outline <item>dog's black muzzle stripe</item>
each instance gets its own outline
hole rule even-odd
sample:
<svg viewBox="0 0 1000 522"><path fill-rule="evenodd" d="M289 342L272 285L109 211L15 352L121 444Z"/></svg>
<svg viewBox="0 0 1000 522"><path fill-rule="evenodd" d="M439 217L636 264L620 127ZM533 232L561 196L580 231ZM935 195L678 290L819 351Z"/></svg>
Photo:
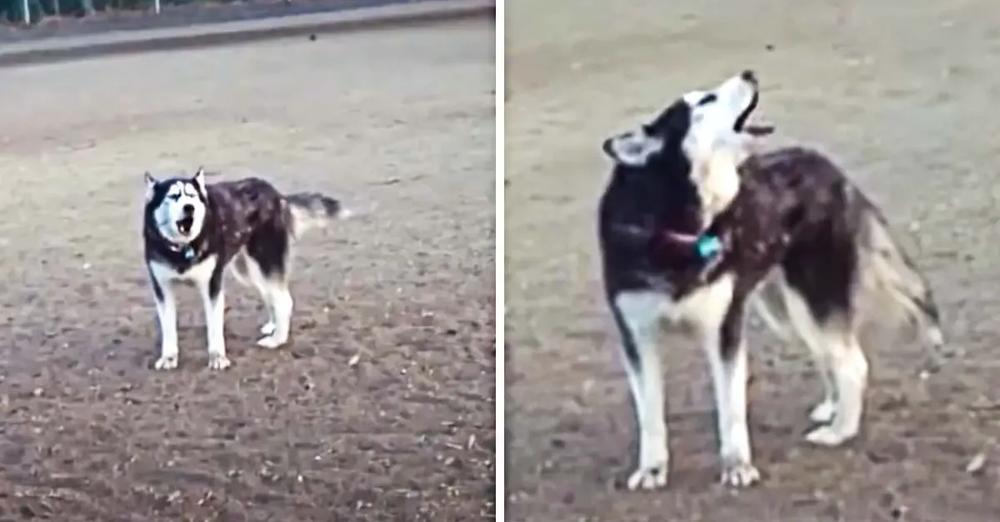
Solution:
<svg viewBox="0 0 1000 522"><path fill-rule="evenodd" d="M733 130L736 132L741 132L745 124L750 115L756 107L759 101L759 93L755 91L750 104L739 116L734 124Z"/></svg>

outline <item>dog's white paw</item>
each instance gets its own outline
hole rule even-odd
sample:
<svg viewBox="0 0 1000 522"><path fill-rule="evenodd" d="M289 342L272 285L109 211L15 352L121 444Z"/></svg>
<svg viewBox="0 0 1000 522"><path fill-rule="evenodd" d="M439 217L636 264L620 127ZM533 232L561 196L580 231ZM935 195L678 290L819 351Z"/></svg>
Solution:
<svg viewBox="0 0 1000 522"><path fill-rule="evenodd" d="M665 487L667 485L668 465L665 461L660 464L652 466L640 467L632 473L627 482L627 486L629 490L633 490L643 489L648 490Z"/></svg>
<svg viewBox="0 0 1000 522"><path fill-rule="evenodd" d="M734 463L732 464L724 465L721 475L720 481L724 485L737 488L747 487L760 480L760 473L754 466L749 463Z"/></svg>
<svg viewBox="0 0 1000 522"><path fill-rule="evenodd" d="M814 422L824 424L829 423L833 420L836 408L835 403L831 400L825 399L814 407L809 414L809 418Z"/></svg>
<svg viewBox="0 0 1000 522"><path fill-rule="evenodd" d="M257 340L257 345L266 348L270 349L274 349L278 348L286 343L288 339L281 339L273 335L267 335Z"/></svg>
<svg viewBox="0 0 1000 522"><path fill-rule="evenodd" d="M159 370L167 370L176 369L178 365L178 358L177 354L172 356L163 356L158 359L154 364L154 369Z"/></svg>
<svg viewBox="0 0 1000 522"><path fill-rule="evenodd" d="M835 430L828 426L820 426L808 433L804 438L809 442L817 445L826 446L837 446L853 436L853 434L846 435Z"/></svg>
<svg viewBox="0 0 1000 522"><path fill-rule="evenodd" d="M260 330L260 334L266 337L272 335L276 330L276 324L272 321L270 321L261 326Z"/></svg>
<svg viewBox="0 0 1000 522"><path fill-rule="evenodd" d="M214 353L210 353L208 365L211 370L224 370L231 366L231 361L223 354Z"/></svg>

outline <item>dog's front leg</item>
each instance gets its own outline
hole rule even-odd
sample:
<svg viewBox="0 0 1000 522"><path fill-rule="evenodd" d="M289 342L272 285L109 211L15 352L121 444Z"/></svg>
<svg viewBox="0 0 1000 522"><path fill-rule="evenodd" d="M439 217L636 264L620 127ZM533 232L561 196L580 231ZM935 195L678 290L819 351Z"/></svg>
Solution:
<svg viewBox="0 0 1000 522"><path fill-rule="evenodd" d="M231 364L226 355L224 332L224 293L222 285L222 278L223 272L221 267L216 267L207 281L199 282L199 289L203 300L206 322L209 360L209 368L215 370L222 370L228 368Z"/></svg>
<svg viewBox="0 0 1000 522"><path fill-rule="evenodd" d="M155 370L166 370L175 369L178 365L178 351L176 305L170 279L157 277L156 271L150 269L150 275L155 297L158 321L161 333L161 340L160 357L154 364Z"/></svg>
<svg viewBox="0 0 1000 522"><path fill-rule="evenodd" d="M703 330L703 345L710 364L716 403L718 428L720 443L720 458L722 467L721 482L736 487L748 486L760 479L759 471L752 465L751 448L747 418L747 396L748 366L746 345L744 333L745 321L745 298L737 295L730 303L718 327L706 326Z"/></svg>
<svg viewBox="0 0 1000 522"><path fill-rule="evenodd" d="M624 361L638 423L639 447L638 466L626 481L629 490L661 488L667 484L669 467L668 435L664 415L664 397L657 341L657 335L665 297L652 292L624 292L617 295L612 302L613 312L622 337Z"/></svg>

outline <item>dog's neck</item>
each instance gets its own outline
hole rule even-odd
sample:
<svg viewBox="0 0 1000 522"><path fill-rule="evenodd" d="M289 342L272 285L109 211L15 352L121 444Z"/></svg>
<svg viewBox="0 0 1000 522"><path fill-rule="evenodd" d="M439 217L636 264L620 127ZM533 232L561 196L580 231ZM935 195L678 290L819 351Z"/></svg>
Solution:
<svg viewBox="0 0 1000 522"><path fill-rule="evenodd" d="M738 167L749 157L764 150L764 144L757 134L738 133L733 135L731 140L719 145L703 160L691 165L692 179L698 193L701 207L702 232L709 228L717 216L723 213L734 201L741 187L741 178ZM770 133L769 129L761 132Z"/></svg>
<svg viewBox="0 0 1000 522"><path fill-rule="evenodd" d="M753 135L736 134L733 142L719 146L703 161L691 165L692 181L698 196L700 227L695 233L689 230L663 230L663 237L668 243L687 250L700 259L707 262L717 258L725 250L726 234L724 230L719 230L718 217L727 211L735 200L741 188L741 180L738 168L741 163L751 156L760 143Z"/></svg>
<svg viewBox="0 0 1000 522"><path fill-rule="evenodd" d="M712 154L703 161L692 165L692 180L698 193L701 217L702 231L707 230L716 216L725 211L735 198L740 188L740 182L737 166L740 159L735 151L724 149Z"/></svg>

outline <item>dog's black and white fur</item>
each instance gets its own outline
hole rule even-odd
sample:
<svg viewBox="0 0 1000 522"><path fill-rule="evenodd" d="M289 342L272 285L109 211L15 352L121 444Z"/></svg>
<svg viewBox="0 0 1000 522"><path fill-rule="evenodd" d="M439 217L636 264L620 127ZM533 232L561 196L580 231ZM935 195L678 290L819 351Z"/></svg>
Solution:
<svg viewBox="0 0 1000 522"><path fill-rule="evenodd" d="M191 282L198 288L205 308L210 369L220 370L229 367L223 330L224 314L223 274L227 266L231 266L238 279L256 287L265 302L269 317L261 331L263 335L257 345L275 349L288 341L293 301L288 286L293 241L308 228L319 226L336 217L346 217L347 213L336 200L316 193L282 195L268 182L254 178L206 185L203 168L190 178L174 178L158 181L147 173L143 231L146 263L151 278L161 332L161 354L153 366L161 371L176 368L178 364L176 308L173 286L174 282Z"/></svg>
<svg viewBox="0 0 1000 522"><path fill-rule="evenodd" d="M863 290L890 297L909 318L920 323L934 344L942 343L937 311L925 280L893 240L877 207L823 155L800 147L750 155L744 126L759 98L756 77L748 71L729 79L713 90L688 93L640 129L607 139L602 148L615 162L611 179L599 207L599 232L607 296L622 337L624 360L638 422L639 447L638 466L626 481L629 489L661 487L667 483L669 456L657 336L661 319L691 327L709 359L716 400L723 483L738 487L753 484L760 476L753 464L747 418L747 356L745 326L748 307L765 281L779 285L789 323L814 355L826 394L809 416L820 425L806 435L808 442L834 446L858 434L869 365L856 335L863 315L858 305ZM695 247L705 237L716 239L720 249L699 254Z"/></svg>

